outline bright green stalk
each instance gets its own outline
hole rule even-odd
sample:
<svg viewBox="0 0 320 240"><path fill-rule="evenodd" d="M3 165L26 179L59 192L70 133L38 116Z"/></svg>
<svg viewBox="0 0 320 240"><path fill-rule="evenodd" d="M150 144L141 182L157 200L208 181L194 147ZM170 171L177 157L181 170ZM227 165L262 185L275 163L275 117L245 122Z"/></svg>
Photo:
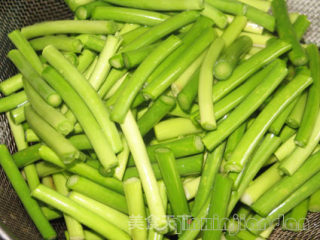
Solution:
<svg viewBox="0 0 320 240"><path fill-rule="evenodd" d="M129 82L131 79L132 75L130 74L126 74L120 79L116 83L105 97L106 100L105 105L111 110L112 110L117 101L118 98L122 96L122 93L124 89L125 89L127 84L129 84Z"/></svg>
<svg viewBox="0 0 320 240"><path fill-rule="evenodd" d="M198 92L199 80L199 67L191 76L188 82L179 93L177 97L177 100L181 109L184 111L189 112L190 109L196 97ZM174 82L172 85L172 87L174 83L175 84Z"/></svg>
<svg viewBox="0 0 320 240"><path fill-rule="evenodd" d="M80 73L84 73L92 63L94 60L96 56L97 55L93 52L87 49L84 49L81 54L78 58L78 63L77 68Z"/></svg>
<svg viewBox="0 0 320 240"><path fill-rule="evenodd" d="M253 45L254 47L265 48L269 39L272 37L268 35L265 35L250 33L243 32L239 35L241 36L245 36L250 37L253 43Z"/></svg>
<svg viewBox="0 0 320 240"><path fill-rule="evenodd" d="M31 46L37 51L43 50L46 46L51 45L55 46L58 49L62 51L80 53L83 47L83 45L80 41L80 40L74 38L63 36L44 36L46 37L37 38L30 41Z"/></svg>
<svg viewBox="0 0 320 240"><path fill-rule="evenodd" d="M282 142L283 142L287 141L290 137L294 135L297 132L294 129L289 127L290 126L285 125L282 130L279 136L280 137Z"/></svg>
<svg viewBox="0 0 320 240"><path fill-rule="evenodd" d="M84 234L82 226L78 221L71 217L65 214L64 215L65 222L66 224L67 230L69 234L70 239L80 239L78 240L84 239ZM57 192L67 197L69 195L69 191L66 185L67 179L63 174L55 174L52 176Z"/></svg>
<svg viewBox="0 0 320 240"><path fill-rule="evenodd" d="M40 184L40 182L39 178L35 165L33 164L29 164L31 165L25 166L23 170L27 181L31 192L32 191Z"/></svg>
<svg viewBox="0 0 320 240"><path fill-rule="evenodd" d="M236 16L227 28L223 33L222 36L221 36L225 43L225 47L229 47L235 40L239 35L243 29L246 25L247 21L247 18L243 16Z"/></svg>
<svg viewBox="0 0 320 240"><path fill-rule="evenodd" d="M91 64L88 68L83 74L86 80L87 78L87 80L90 79L91 76L96 64L98 60L98 59L97 55Z"/></svg>
<svg viewBox="0 0 320 240"><path fill-rule="evenodd" d="M109 188L114 191L118 193L123 194L122 182L114 178L102 176L97 170L84 163L80 163L68 168L68 172L69 171L75 174L78 174L102 186Z"/></svg>
<svg viewBox="0 0 320 240"><path fill-rule="evenodd" d="M313 130L316 126L317 115L319 111L320 99L320 68L319 70L320 62L320 58L319 51L317 46L312 44L307 47L307 53L310 60L309 65L313 82L312 86L308 89L308 96L304 111L303 117L302 118L301 125L298 130L296 136L295 141L298 146L305 147L311 139L312 134Z"/></svg>
<svg viewBox="0 0 320 240"><path fill-rule="evenodd" d="M278 206L274 209L272 211L266 218L261 218L260 216L256 215L255 215L253 219L249 222L248 227L249 230L254 233L259 233L264 228L262 227L267 227L271 225L274 221L288 212L319 189L320 187L320 173L318 173L315 175L305 183L296 191L293 193L285 200Z"/></svg>
<svg viewBox="0 0 320 240"><path fill-rule="evenodd" d="M275 18L275 17L255 7L250 6L246 6L247 9L245 15L248 19L249 20L263 27L269 31L272 32L274 31L276 23Z"/></svg>
<svg viewBox="0 0 320 240"><path fill-rule="evenodd" d="M40 160L40 156L38 152L38 151L41 145L40 144L36 144L25 148L22 147L22 150L19 151L13 154L12 157L17 167L20 168L28 165L36 161Z"/></svg>
<svg viewBox="0 0 320 240"><path fill-rule="evenodd" d="M311 195L309 203L309 211L312 212L320 212L320 190L317 191L313 194Z"/></svg>
<svg viewBox="0 0 320 240"><path fill-rule="evenodd" d="M135 8L144 9L154 10L165 11L169 11L190 10L197 10L202 9L202 1L198 0L186 0L182 2L178 0L173 0L169 2L165 1L160 1L140 0L133 2L130 0L107 0L107 2L117 5Z"/></svg>
<svg viewBox="0 0 320 240"><path fill-rule="evenodd" d="M86 34L81 34L83 35L78 35L76 38L80 40L84 45L84 47L97 52L101 52L104 46L105 46L105 42L106 42L105 38L99 37L101 36Z"/></svg>
<svg viewBox="0 0 320 240"><path fill-rule="evenodd" d="M120 239L128 240L131 238L127 234L118 228L108 222L98 215L93 213L90 211L64 196L58 193L53 190L42 185L40 185L32 192L32 196L48 204L69 215L83 224L96 231L105 237L109 239L115 239L113 240Z"/></svg>
<svg viewBox="0 0 320 240"><path fill-rule="evenodd" d="M265 29L261 26L260 26L257 24L250 21L247 21L247 23L245 27L244 26L244 31L246 32L258 34L262 34L263 33L263 29ZM228 21L228 23L231 23L234 18L234 16L232 15L228 15L226 14Z"/></svg>
<svg viewBox="0 0 320 240"><path fill-rule="evenodd" d="M297 232L304 230L304 222L305 222L308 211L308 209L309 199L306 199L293 208L290 212L285 215L283 221L282 229L286 230L295 231L299 231Z"/></svg>
<svg viewBox="0 0 320 240"><path fill-rule="evenodd" d="M213 29L209 28L204 31L194 43L192 48L184 51L180 54L178 59L170 65L168 69L162 73L143 89L143 93L146 98L154 99L161 95L175 80L177 80L178 76L183 73L192 62L207 48L214 38L215 34Z"/></svg>
<svg viewBox="0 0 320 240"><path fill-rule="evenodd" d="M277 22L277 26L276 26L279 37L285 41L289 42L292 46L292 50L289 54L289 58L292 63L297 66L300 66L305 64L308 62L308 58L305 52L298 39L293 26L289 19L286 1L282 0L277 0L279 1L273 1L272 4L272 10L274 15Z"/></svg>
<svg viewBox="0 0 320 240"><path fill-rule="evenodd" d="M186 135L194 134L202 132L201 128L193 124L193 123L190 119L182 118L172 118L161 122L154 126L154 131L157 139L160 141L169 139Z"/></svg>
<svg viewBox="0 0 320 240"><path fill-rule="evenodd" d="M106 169L112 167L117 163L116 159L108 142L106 138L93 115L82 99L79 96L66 81L62 77L61 75L56 72L53 68L46 68L43 73L45 78L61 95L64 100L68 105L72 111L76 116L79 122L83 128L91 143L99 158L99 159Z"/></svg>
<svg viewBox="0 0 320 240"><path fill-rule="evenodd" d="M45 145L41 145L41 146L38 150L39 155L42 160L43 158L43 160L51 163L59 167L64 168L65 166L61 159L60 159L56 153L47 146Z"/></svg>
<svg viewBox="0 0 320 240"><path fill-rule="evenodd" d="M200 174L202 168L203 156L202 154L197 154L199 155L195 155L188 157L176 159L176 166L180 176L182 177L186 177ZM128 167L125 172L124 177L124 179L127 179L131 177L139 177L138 171L137 168L133 167ZM162 176L159 167L157 163L153 163L152 166L153 171L155 175L156 179L162 179Z"/></svg>
<svg viewBox="0 0 320 240"><path fill-rule="evenodd" d="M225 147L225 143L223 143L217 147L212 153L209 153L203 167L202 174L200 179L200 183L198 187L197 193L195 197L195 201L191 212L192 216L197 216L201 210L206 201L209 197L210 193L211 190L214 185L215 178L218 172L222 160Z"/></svg>
<svg viewBox="0 0 320 240"><path fill-rule="evenodd" d="M204 4L204 8L201 12L202 15L207 17L213 20L218 27L222 29L226 27L228 23L227 17L219 10L211 5L207 3Z"/></svg>
<svg viewBox="0 0 320 240"><path fill-rule="evenodd" d="M296 78L287 84L282 91L271 100L258 116L239 143L226 167L229 170L238 172L242 169L260 140L265 133L268 129L272 122L300 93L312 83L312 79L309 74L298 74Z"/></svg>
<svg viewBox="0 0 320 240"><path fill-rule="evenodd" d="M29 124L38 136L54 150L63 161L65 164L69 164L76 160L84 160L85 156L80 152L62 135L57 132L47 123L30 107L26 107L25 112L26 118Z"/></svg>
<svg viewBox="0 0 320 240"><path fill-rule="evenodd" d="M122 230L129 234L130 234L129 223L129 219L127 215L116 210L88 197L77 192L72 191L69 195L69 198L77 203L82 206L88 209L94 213L100 216L113 225L117 226L118 227Z"/></svg>
<svg viewBox="0 0 320 240"><path fill-rule="evenodd" d="M38 136L33 130L29 128L29 130L28 128L25 132L25 138L28 143L33 143L40 142L40 138Z"/></svg>
<svg viewBox="0 0 320 240"><path fill-rule="evenodd" d="M214 73L215 77L221 80L227 79L232 73L234 69L239 62L241 57L245 55L249 50L252 46L252 41L250 38L246 36L241 36L243 37L240 37L236 40L227 48L225 50L223 54L219 59L217 63L214 67Z"/></svg>
<svg viewBox="0 0 320 240"><path fill-rule="evenodd" d="M295 106L288 117L286 121L287 125L291 127L292 128L298 128L300 125L303 117L305 106L306 105L308 92L306 91L305 90L298 98L298 100Z"/></svg>
<svg viewBox="0 0 320 240"><path fill-rule="evenodd" d="M266 78L274 68L276 66L279 64L280 60L276 60L260 71L255 74L247 80L240 86L224 97L218 101L214 100L215 112L215 118L220 119L242 102L253 90L254 89Z"/></svg>
<svg viewBox="0 0 320 240"><path fill-rule="evenodd" d="M63 55L72 65L77 66L78 64L78 59L76 54L72 52L64 52Z"/></svg>
<svg viewBox="0 0 320 240"><path fill-rule="evenodd" d="M255 152L250 161L234 181L233 186L236 190L232 195L229 206L228 212L230 213L236 204L239 199L243 194L251 182L275 150L279 146L281 142L280 138L272 134L267 134L261 144Z"/></svg>
<svg viewBox="0 0 320 240"><path fill-rule="evenodd" d="M15 124L12 119L9 113L7 111L6 116L7 117L11 132L14 138L18 151L20 151L28 147L28 145L25 139L25 135L23 127L20 125Z"/></svg>
<svg viewBox="0 0 320 240"><path fill-rule="evenodd" d="M11 94L23 88L22 78L22 74L20 73L17 74L7 79L2 81L0 84L0 91L6 96Z"/></svg>
<svg viewBox="0 0 320 240"><path fill-rule="evenodd" d="M64 115L54 108L46 103L42 98L26 80L23 80L24 88L29 101L32 107L38 115L43 116L45 116L45 121L46 121L54 128L60 133L64 135L68 135L73 129L73 125Z"/></svg>
<svg viewBox="0 0 320 240"><path fill-rule="evenodd" d="M199 68L202 63L207 51L204 51L178 78L175 82L171 84L171 91L174 96L176 96L185 88L192 78L197 71L198 73Z"/></svg>
<svg viewBox="0 0 320 240"><path fill-rule="evenodd" d="M143 10L131 8L116 7L110 6L99 6L101 7L96 7L93 11L92 15L92 19L99 20L113 20L119 22L126 22L140 24L142 25L153 26L161 23L170 17L168 15L157 12Z"/></svg>
<svg viewBox="0 0 320 240"><path fill-rule="evenodd" d="M202 16L200 16L197 20L192 26L190 30L188 30L183 38L182 37L183 44L178 48L159 65L150 76L145 83L148 84L155 80L160 74L168 69L172 64L180 59L180 55L184 52L189 50L187 49L192 48L192 47L194 43L205 29L212 26L214 22L210 19L206 17ZM178 79L183 77L184 73L181 73L180 77ZM193 66L191 64L189 67ZM184 70L187 71L188 69Z"/></svg>
<svg viewBox="0 0 320 240"><path fill-rule="evenodd" d="M119 79L120 79L127 73L127 69L119 70L113 68L109 73L106 79L103 83L98 91L98 95L104 98L108 94L115 85Z"/></svg>
<svg viewBox="0 0 320 240"><path fill-rule="evenodd" d="M265 47L257 47L253 46L249 51L247 54L247 55L244 56L244 60L250 59L249 58L263 49Z"/></svg>
<svg viewBox="0 0 320 240"><path fill-rule="evenodd" d="M189 114L183 110L181 108L179 105L175 105L177 106L171 111L170 111L168 115L170 116L186 118L191 118L193 121L193 114L194 114L198 113L199 116L199 106L196 103L192 105L190 110L188 111L190 112ZM196 95L198 90L197 88L199 87L196 87L196 93L195 93ZM199 122L195 123L198 124L198 123ZM199 72L198 73L199 75Z"/></svg>
<svg viewBox="0 0 320 240"><path fill-rule="evenodd" d="M246 9L245 4L242 3L237 1L229 0L206 0L206 2L223 12L225 12L234 15L244 15L246 11Z"/></svg>
<svg viewBox="0 0 320 240"><path fill-rule="evenodd" d="M164 96L159 97L151 106L141 117L137 122L140 132L142 136L146 135L153 127L155 125L165 116L166 116L168 112L170 112L175 105L176 104L174 98L168 96L162 95Z"/></svg>
<svg viewBox="0 0 320 240"><path fill-rule="evenodd" d="M133 30L126 33L121 36L122 38L122 44L125 45L126 45L133 41L140 36L146 32L151 28L147 27L140 27L138 28Z"/></svg>
<svg viewBox="0 0 320 240"><path fill-rule="evenodd" d="M186 11L169 18L163 22L151 28L146 32L138 37L130 43L124 46L122 50L123 51L127 51L137 49L148 45L153 43L174 31L196 20L196 19L199 15L199 13L195 11Z"/></svg>
<svg viewBox="0 0 320 240"><path fill-rule="evenodd" d="M76 191L102 203L124 213L128 212L126 200L125 200L124 196L107 188L106 188L91 181L82 177L75 175L74 175L68 179L67 183L67 187L72 190Z"/></svg>
<svg viewBox="0 0 320 240"><path fill-rule="evenodd" d="M8 150L5 145L0 145L0 156L1 154L0 163L12 185L20 199L28 214L34 223L44 239L56 239L56 233L48 221L43 214L38 204L30 195L30 191L19 170L15 165L12 159Z"/></svg>
<svg viewBox="0 0 320 240"><path fill-rule="evenodd" d="M190 178L186 178L183 182L184 191L186 196L187 200L191 200L191 199L195 198L195 197L197 193L198 187L200 183L200 177L188 177Z"/></svg>
<svg viewBox="0 0 320 240"><path fill-rule="evenodd" d="M294 141L295 135L292 136L284 142L283 143L274 153L275 157L280 161L284 160L285 159L289 156L291 155L291 154L297 147Z"/></svg>
<svg viewBox="0 0 320 240"><path fill-rule="evenodd" d="M312 134L308 143L304 148L300 147L295 148L291 154L285 159L282 162L279 167L285 174L290 175L294 174L299 168L306 160L312 153L316 147L320 139L320 113L318 113L316 124L314 127Z"/></svg>
<svg viewBox="0 0 320 240"><path fill-rule="evenodd" d="M139 28L142 27L139 24L127 23L125 24L124 25L119 32L120 36L121 36L129 32Z"/></svg>
<svg viewBox="0 0 320 240"><path fill-rule="evenodd" d="M164 183L162 182L164 181L158 181L159 189L160 189L160 193L163 205L166 211L167 207L167 201L166 188ZM157 232L153 229L149 229L148 234L148 240L162 240L164 238L163 234L161 234Z"/></svg>
<svg viewBox="0 0 320 240"><path fill-rule="evenodd" d="M46 146L42 145L39 150L39 153L42 159L62 168L64 168L72 173L77 174L105 187L113 190L119 193L123 194L122 182L119 182L121 181L114 179L116 178L105 177L100 174L99 174L98 170L93 167L92 167L85 163L78 163L73 165L66 168L66 167L59 158L51 149Z"/></svg>
<svg viewBox="0 0 320 240"><path fill-rule="evenodd" d="M0 112L7 112L21 105L27 101L27 97L25 93L25 91L19 91L21 92L14 93L6 97L1 98L0 101Z"/></svg>
<svg viewBox="0 0 320 240"><path fill-rule="evenodd" d="M295 30L297 37L299 40L302 39L303 36L307 30L311 23L308 19L306 15L299 15L295 21L294 20L293 26Z"/></svg>
<svg viewBox="0 0 320 240"><path fill-rule="evenodd" d="M112 141L119 137L115 124L110 121L108 112L103 103L88 81L70 64L62 56L57 50L52 47L46 47L44 51L46 56L50 54L50 61L53 60L60 70L67 69L67 71L63 73L67 79L65 80L58 73L51 68L46 68L43 73L43 74L48 82L57 89L59 88L59 92L65 101L68 100L68 105L76 116L79 122L88 136L93 146L97 147L97 135L99 135L99 141L102 137L101 134L93 133L96 130L102 131L108 140L109 144L104 142L104 146L98 146L103 148L100 152L104 151L104 156L98 153L99 158L106 169L114 167L117 163L116 157L112 154L111 143L116 144ZM113 145L113 150L121 150L121 145L117 147ZM71 86L65 81L69 81L76 90L73 90ZM81 102L81 105L87 105L80 108L79 101ZM92 113L84 114L84 111L89 111ZM90 118L90 123L86 120L84 118ZM57 83L57 78L59 78L59 83ZM72 100L72 108L70 105ZM93 118L97 118L95 122ZM78 99L77 102L74 98ZM79 95L75 92L79 92ZM73 97L70 97L72 93ZM79 99L81 94L81 100ZM104 158L107 161L103 161ZM76 109L77 115L75 112Z"/></svg>
<svg viewBox="0 0 320 240"><path fill-rule="evenodd" d="M232 153L240 141L244 134L247 128L247 123L245 122L239 126L228 138L225 151L224 152L224 157L227 162L230 158L232 154Z"/></svg>
<svg viewBox="0 0 320 240"><path fill-rule="evenodd" d="M103 49L100 54L96 65L91 76L90 77L89 82L96 91L100 88L108 74L110 70L111 66L109 63L109 59L114 55L120 45L120 41L119 37L116 37L112 35L109 35L106 41ZM113 139L116 140L120 140L118 139Z"/></svg>
<svg viewBox="0 0 320 240"><path fill-rule="evenodd" d="M61 97L47 84L33 68L32 66L22 54L17 50L11 50L8 54L9 59L13 62L24 77L41 96L43 99L51 105L55 107L59 106L61 103Z"/></svg>
<svg viewBox="0 0 320 240"><path fill-rule="evenodd" d="M71 33L78 34L112 34L116 32L117 28L115 23L110 21L106 21L72 20L59 20L55 21L50 21L38 23L25 27L21 28L21 34L27 39L28 39L45 35L58 34L73 34Z"/></svg>
<svg viewBox="0 0 320 240"><path fill-rule="evenodd" d="M92 146L89 140L86 135L80 134L78 135L74 135L67 139L78 149L81 150L87 150L92 149Z"/></svg>
<svg viewBox="0 0 320 240"><path fill-rule="evenodd" d="M232 180L229 178L220 174L218 174L215 179L215 181L212 192L211 202L208 215L209 221L206 221L206 230L203 237L204 240L221 240L222 230L227 216L227 210L230 197L232 188Z"/></svg>
<svg viewBox="0 0 320 240"><path fill-rule="evenodd" d="M158 231L165 233L167 230L167 224L164 207L163 207L160 195L158 186L153 172L149 160L145 146L137 125L131 111L129 111L126 117L124 122L121 126L123 133L127 140L128 145L135 162L136 167L137 167L144 191L146 195L147 202L152 218L151 220L154 228Z"/></svg>
<svg viewBox="0 0 320 240"><path fill-rule="evenodd" d="M147 152L151 163L155 163L156 161L155 154L155 150L158 148L167 148L171 150L176 158L179 158L193 155L201 153L204 151L204 146L201 140L201 137L196 135L189 135L189 136L177 138L162 142L147 146ZM132 158L131 157L128 163L128 166L134 166L134 162Z"/></svg>
<svg viewBox="0 0 320 240"><path fill-rule="evenodd" d="M134 73L130 81L123 91L122 90L121 96L117 101L112 111L111 116L113 120L119 122L123 122L124 118L130 107L135 97L140 89L151 73L157 66L164 59L181 44L181 40L175 36L171 36L163 42L152 51L150 55L142 62Z"/></svg>
<svg viewBox="0 0 320 240"><path fill-rule="evenodd" d="M50 221L61 218L62 216L62 214L58 211L45 206L43 206L42 205L41 210L43 214L46 218L46 219Z"/></svg>
<svg viewBox="0 0 320 240"><path fill-rule="evenodd" d="M10 111L10 115L15 124L20 124L24 122L25 122L24 107L27 103L28 104L26 101L24 105L23 103L23 105L16 108Z"/></svg>
<svg viewBox="0 0 320 240"><path fill-rule="evenodd" d="M141 48L139 49L134 50L121 53L123 59L124 67L127 69L131 69L137 67L140 63L144 61L144 59L160 44L156 43Z"/></svg>
<svg viewBox="0 0 320 240"><path fill-rule="evenodd" d="M271 3L267 1L261 0L239 0L239 1L256 8L262 11L267 12L268 12L271 6Z"/></svg>
<svg viewBox="0 0 320 240"><path fill-rule="evenodd" d="M41 181L42 184L54 190L55 190L55 186L53 182L52 176L46 176L42 178Z"/></svg>
<svg viewBox="0 0 320 240"><path fill-rule="evenodd" d="M54 174L59 173L64 171L63 169L52 164L48 162L42 161L39 162L35 164L35 165L38 175L40 178L48 176Z"/></svg>
<svg viewBox="0 0 320 240"><path fill-rule="evenodd" d="M230 135L234 130L238 127L256 110L281 82L287 73L287 70L283 61L279 61L264 79L246 98L228 117L227 119L220 124L216 130L209 133L202 139L207 148L211 150ZM236 149L238 149L238 145Z"/></svg>
<svg viewBox="0 0 320 240"><path fill-rule="evenodd" d="M262 195L275 184L281 180L281 172L278 168L280 163L276 163L270 167L253 181L245 191L241 197L241 202L245 203L246 205L251 206Z"/></svg>
<svg viewBox="0 0 320 240"><path fill-rule="evenodd" d="M318 164L320 157L320 152L317 152L308 159L292 176L288 176L284 177L281 181L270 189L265 193L251 206L259 215L263 216L267 216L274 208L280 204L287 198L303 184L320 170L319 164Z"/></svg>
<svg viewBox="0 0 320 240"><path fill-rule="evenodd" d="M128 145L124 136L123 135L121 136L122 140L123 149L117 156L117 158L119 162L119 166L115 169L114 173L114 177L119 180L121 181L122 180L125 173L125 172L129 158L130 152Z"/></svg>
<svg viewBox="0 0 320 240"><path fill-rule="evenodd" d="M217 60L220 54L224 47L225 41L221 38L217 38L210 46L204 58L200 68L199 79L198 97L200 117L200 122L202 127L207 130L212 130L216 128L216 122L213 103L212 94L213 76L212 71L213 67Z"/></svg>
<svg viewBox="0 0 320 240"><path fill-rule="evenodd" d="M125 196L127 201L130 221L130 225L131 235L133 240L146 240L147 238L147 225L145 207L143 197L142 189L140 180L137 178L130 178L124 182L124 186Z"/></svg>
<svg viewBox="0 0 320 240"><path fill-rule="evenodd" d="M177 167L174 155L173 154L170 149L164 148L159 148L155 150L156 157L161 173L164 182L166 186L166 189L169 201L174 214L178 219L177 225L178 231L182 231L182 223L186 220L183 216L190 214L189 208L187 202L184 192L183 187Z"/></svg>
<svg viewBox="0 0 320 240"><path fill-rule="evenodd" d="M95 9L96 8L102 6L110 6L109 4L104 1L100 1L95 1L87 3L76 8L75 14L78 19L83 20L91 18L92 14Z"/></svg>
<svg viewBox="0 0 320 240"><path fill-rule="evenodd" d="M201 210L199 213L188 226L188 230L187 228L180 237L179 239L184 240L191 240L196 239L200 231L205 223L205 221L203 221L206 217L208 214L210 203L210 198L207 199L207 200L201 209Z"/></svg>
<svg viewBox="0 0 320 240"><path fill-rule="evenodd" d="M263 66L269 63L274 60L279 56L291 49L291 45L281 40L277 40L277 41L273 43L269 46L257 53L247 60L242 63L236 68L231 76L227 80L219 82L213 86L213 97L214 101L219 100L243 82Z"/></svg>
<svg viewBox="0 0 320 240"><path fill-rule="evenodd" d="M106 103L107 106L112 108L118 98L119 97L128 81L130 80L132 76L131 74L126 72L121 78L117 79L117 80L110 89L108 93L105 95L104 100L107 100Z"/></svg>
<svg viewBox="0 0 320 240"><path fill-rule="evenodd" d="M297 103L299 98L298 96L294 101L292 101L289 105L274 121L271 125L269 129L270 132L276 135L280 135L279 134L285 123L288 117Z"/></svg>
<svg viewBox="0 0 320 240"><path fill-rule="evenodd" d="M32 46L27 40L21 33L19 30L16 30L8 34L9 39L12 41L17 48L27 60L30 64L35 70L40 75L43 69L43 66L38 56L32 47Z"/></svg>

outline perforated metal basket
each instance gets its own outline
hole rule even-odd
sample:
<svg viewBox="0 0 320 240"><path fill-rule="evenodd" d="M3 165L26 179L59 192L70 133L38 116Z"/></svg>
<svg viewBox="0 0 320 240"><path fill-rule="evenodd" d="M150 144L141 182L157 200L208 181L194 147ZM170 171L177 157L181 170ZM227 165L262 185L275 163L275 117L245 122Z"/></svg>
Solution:
<svg viewBox="0 0 320 240"><path fill-rule="evenodd" d="M16 70L15 68L6 57L8 51L14 47L7 37L8 33L15 29L41 21L72 18L72 14L62 0L0 0L0 80L3 80L15 74ZM5 232L13 234L12 239L25 240L37 240L42 238L25 211L12 187L1 168L0 169L0 239L11 239ZM304 41L316 43L319 47L320 43L320 0L288 0L291 11L297 11L301 13L307 14L312 23ZM283 231L278 227L271 236L271 239L308 239L313 240L320 239L320 214L313 213L308 215L306 230L298 233ZM12 153L17 150L4 114L0 114L0 143L6 144ZM62 221L57 220L52 223L57 231L59 240L64 238L64 232L65 226ZM7 229L4 232L3 228Z"/></svg>

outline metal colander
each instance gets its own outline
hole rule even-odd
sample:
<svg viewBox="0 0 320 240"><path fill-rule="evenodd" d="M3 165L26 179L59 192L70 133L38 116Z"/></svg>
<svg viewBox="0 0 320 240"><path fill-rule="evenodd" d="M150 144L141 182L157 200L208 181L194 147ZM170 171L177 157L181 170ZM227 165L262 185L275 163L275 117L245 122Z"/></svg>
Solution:
<svg viewBox="0 0 320 240"><path fill-rule="evenodd" d="M0 50L0 81L8 78L16 73L16 69L6 56L9 51L13 46L6 35L13 30L28 25L47 20L70 19L73 15L62 0L0 0L0 41L1 45ZM2 169L0 167L0 239L11 239L3 233L2 227L13 235L12 239L27 240L34 240L41 239L40 235L25 211L10 183L8 181ZM320 45L320 0L287 0L291 11L297 11L307 15L312 22L312 24L305 38L306 43L312 42ZM320 214L314 213L309 213L307 221L307 230L297 233L287 231L283 231L278 227L271 236L271 239L309 239L311 240L320 239ZM16 152L16 147L4 114L0 114L0 143L8 146L11 153ZM53 222L53 226L57 231L59 240L64 238L65 224L58 220Z"/></svg>

